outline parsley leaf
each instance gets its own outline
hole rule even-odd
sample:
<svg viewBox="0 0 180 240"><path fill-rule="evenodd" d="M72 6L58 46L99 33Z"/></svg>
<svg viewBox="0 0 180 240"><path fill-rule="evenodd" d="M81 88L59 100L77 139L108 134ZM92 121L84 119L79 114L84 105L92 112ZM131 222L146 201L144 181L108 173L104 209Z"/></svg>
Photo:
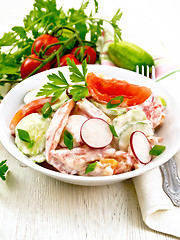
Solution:
<svg viewBox="0 0 180 240"><path fill-rule="evenodd" d="M12 32L8 32L10 33L4 33L3 37L0 39L0 48L3 46L10 46L16 42L17 40L16 39L16 35Z"/></svg>
<svg viewBox="0 0 180 240"><path fill-rule="evenodd" d="M3 160L5 161L1 161L0 164L0 177L4 182L6 180L6 176L5 175L8 170L8 166L5 164L7 160Z"/></svg>
<svg viewBox="0 0 180 240"><path fill-rule="evenodd" d="M111 20L111 25L113 26L114 30L114 41L117 42L119 40L121 40L121 30L118 26L117 22L121 19L122 15L122 11L121 13L119 8L116 13Z"/></svg>
<svg viewBox="0 0 180 240"><path fill-rule="evenodd" d="M37 94L37 96L46 96L53 95L51 102L53 102L57 100L61 95L64 91L66 91L70 86L69 94L73 96L73 101L78 101L83 98L87 96L88 96L88 89L86 85L86 80L85 82L87 71L87 64L86 60L83 61L81 66L82 68L82 73L79 69L75 64L73 60L71 61L68 57L67 62L68 66L69 64L69 70L72 74L70 76L72 83L82 83L81 85L79 84L70 85L67 81L65 77L62 72L58 71L59 76L53 73L53 74L47 76L48 78L52 83L48 83L43 86Z"/></svg>
<svg viewBox="0 0 180 240"><path fill-rule="evenodd" d="M98 11L98 4L97 0L94 0L95 8L95 13L99 12Z"/></svg>
<svg viewBox="0 0 180 240"><path fill-rule="evenodd" d="M24 28L20 26L16 26L12 28L13 31L18 34L20 38L24 39L27 38L26 32Z"/></svg>
<svg viewBox="0 0 180 240"><path fill-rule="evenodd" d="M42 89L37 93L37 96L46 96L46 97L52 94L53 96L51 102L55 102L69 86L68 82L67 81L62 72L58 71L58 75L57 75L53 73L52 74L47 76L48 78L52 83L48 83L44 85Z"/></svg>
<svg viewBox="0 0 180 240"><path fill-rule="evenodd" d="M52 81L52 84L57 85L62 85L69 86L68 82L67 81L62 72L58 71L59 76L53 73L52 74L47 76L50 81Z"/></svg>
<svg viewBox="0 0 180 240"><path fill-rule="evenodd" d="M70 88L69 94L73 96L73 100L75 101L78 101L83 98L87 96L88 96L88 88L86 86L78 85L73 85L71 90Z"/></svg>
<svg viewBox="0 0 180 240"><path fill-rule="evenodd" d="M81 72L78 68L74 62L74 60L71 61L68 57L67 59L67 63L69 67L69 70L72 74L70 76L71 81L75 83L76 82L80 82L85 81L85 77L87 72L87 64L86 60L84 60L81 66L82 66L83 74Z"/></svg>
<svg viewBox="0 0 180 240"><path fill-rule="evenodd" d="M44 85L39 91L36 96L39 97L39 96L43 96L47 97L48 96L53 95L51 102L55 102L62 94L67 88L67 86L63 87L57 86L53 84L49 83L48 83Z"/></svg>

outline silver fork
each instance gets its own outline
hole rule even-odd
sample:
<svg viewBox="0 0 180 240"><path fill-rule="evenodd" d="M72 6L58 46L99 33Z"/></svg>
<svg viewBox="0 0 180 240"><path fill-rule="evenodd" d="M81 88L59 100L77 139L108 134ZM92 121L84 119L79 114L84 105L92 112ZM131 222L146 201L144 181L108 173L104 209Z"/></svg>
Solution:
<svg viewBox="0 0 180 240"><path fill-rule="evenodd" d="M165 163L160 166L161 171L163 176L163 188L165 192L169 197L175 206L180 206L180 179L178 175L176 162L175 161L173 157L172 157ZM156 67L152 66L152 72L150 76L149 71L149 66L142 66L141 69L139 68L138 64L136 67L136 72L139 73L155 81L155 68ZM141 72L141 73L140 72L139 70L141 70Z"/></svg>

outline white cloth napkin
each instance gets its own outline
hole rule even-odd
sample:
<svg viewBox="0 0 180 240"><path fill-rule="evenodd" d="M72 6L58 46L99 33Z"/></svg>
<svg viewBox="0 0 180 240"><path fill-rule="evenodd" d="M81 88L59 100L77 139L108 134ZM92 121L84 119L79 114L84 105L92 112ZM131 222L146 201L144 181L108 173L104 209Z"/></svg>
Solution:
<svg viewBox="0 0 180 240"><path fill-rule="evenodd" d="M180 207L174 206L172 202L168 196L167 196L162 187L162 177L161 172L159 167L133 179L139 202L142 214L143 219L146 225L150 228L157 231L176 236L176 237L180 237ZM161 86L173 96L180 106L180 65L174 63L173 62L163 58L155 59L156 73L156 80L164 78L157 83ZM103 37L102 44L100 50L101 54L100 57L102 65L108 65L112 66L114 65L110 60L108 54L108 46L113 40L112 34L107 31ZM178 167L179 177L180 175L180 150L174 158Z"/></svg>
<svg viewBox="0 0 180 240"><path fill-rule="evenodd" d="M173 205L170 199L163 190L162 185L162 177L161 172L159 167L133 179L137 194L142 214L143 219L147 226L154 230L180 237L180 208ZM175 156L176 163L180 163L180 151ZM180 174L180 164L178 164L178 169Z"/></svg>

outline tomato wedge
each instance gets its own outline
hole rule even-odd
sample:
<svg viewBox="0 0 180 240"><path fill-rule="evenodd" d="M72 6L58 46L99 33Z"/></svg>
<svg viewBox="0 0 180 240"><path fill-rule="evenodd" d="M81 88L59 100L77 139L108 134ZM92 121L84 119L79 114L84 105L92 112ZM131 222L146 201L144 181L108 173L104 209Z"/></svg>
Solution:
<svg viewBox="0 0 180 240"><path fill-rule="evenodd" d="M48 102L50 103L52 98L53 97L48 97L44 98L40 98L32 101L20 108L15 114L10 124L11 135L15 133L15 129L16 125L20 122L21 119L30 114L35 112L39 109L42 108L45 103Z"/></svg>
<svg viewBox="0 0 180 240"><path fill-rule="evenodd" d="M94 73L88 73L87 78L86 80L89 91L93 98L100 102L106 103L118 96L123 96L124 98L123 103L122 101L121 106L132 106L143 103L146 99L148 99L151 95L152 94L151 89L146 87L128 83L127 81L122 80L118 80L114 78L112 79L105 79L101 77L96 76Z"/></svg>

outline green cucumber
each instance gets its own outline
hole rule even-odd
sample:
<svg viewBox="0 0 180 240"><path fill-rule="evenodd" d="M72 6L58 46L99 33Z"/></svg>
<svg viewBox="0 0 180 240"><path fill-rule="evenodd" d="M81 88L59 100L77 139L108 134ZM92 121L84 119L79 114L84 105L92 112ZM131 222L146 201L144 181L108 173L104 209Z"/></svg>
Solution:
<svg viewBox="0 0 180 240"><path fill-rule="evenodd" d="M156 96L155 98L155 102L159 104L162 104L163 107L166 108L166 102L164 98L160 96Z"/></svg>
<svg viewBox="0 0 180 240"><path fill-rule="evenodd" d="M149 136L153 136L154 134L154 133L151 126L150 125L147 121L148 120L143 120L145 121L141 121L133 122L125 124L121 131L119 135L119 146L120 150L127 151L130 141L130 137L133 132L136 131L142 131L147 137Z"/></svg>
<svg viewBox="0 0 180 240"><path fill-rule="evenodd" d="M138 46L132 43L124 41L122 41L115 43L111 43L108 48L108 52L110 60L117 66L122 68L127 69L132 71L136 71L136 66L137 64L140 68L141 71L141 65L148 66L146 65L150 66L150 73L151 71L151 66L154 65L154 61L151 55L144 50Z"/></svg>
<svg viewBox="0 0 180 240"><path fill-rule="evenodd" d="M107 106L107 104L99 103L93 100L90 100L94 105L107 115L110 116L118 116L126 113L127 112L126 108L118 107L109 109L105 106Z"/></svg>
<svg viewBox="0 0 180 240"><path fill-rule="evenodd" d="M45 147L46 137L46 132L49 126L51 120L49 119L51 118L43 118L40 114L36 113L32 113L23 118L17 125L15 131L15 142L19 150L23 152L25 154L30 156L37 155L41 154L43 151ZM16 129L21 129L26 131L29 133L30 137L31 140L35 142L31 148L29 148L29 143L21 140L19 137L18 130Z"/></svg>
<svg viewBox="0 0 180 240"><path fill-rule="evenodd" d="M133 122L147 120L146 116L144 112L144 111L139 108L135 109L130 110L126 113L115 118L114 117L113 124L114 126L117 134L119 135L121 131L121 130L124 126L125 124Z"/></svg>

